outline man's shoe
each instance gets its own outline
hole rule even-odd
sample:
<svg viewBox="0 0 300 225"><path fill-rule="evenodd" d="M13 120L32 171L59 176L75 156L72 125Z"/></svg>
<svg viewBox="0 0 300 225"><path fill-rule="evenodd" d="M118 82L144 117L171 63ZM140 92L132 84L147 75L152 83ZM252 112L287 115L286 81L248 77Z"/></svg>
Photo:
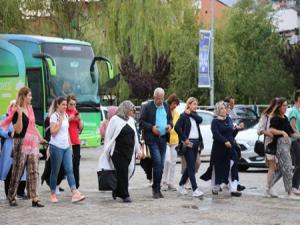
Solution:
<svg viewBox="0 0 300 225"><path fill-rule="evenodd" d="M155 192L154 190L152 191L153 199L159 199L160 197L159 192Z"/></svg>
<svg viewBox="0 0 300 225"><path fill-rule="evenodd" d="M238 184L237 187L237 191L241 192L241 191L245 190L246 187L242 185Z"/></svg>
<svg viewBox="0 0 300 225"><path fill-rule="evenodd" d="M177 189L177 190L180 194L185 195L187 194L187 192L184 186L182 184L181 186L179 185Z"/></svg>
<svg viewBox="0 0 300 225"><path fill-rule="evenodd" d="M231 196L234 197L241 197L242 193L240 192L231 192Z"/></svg>
<svg viewBox="0 0 300 225"><path fill-rule="evenodd" d="M132 201L130 197L127 197L123 199L123 202L126 203L131 203Z"/></svg>
<svg viewBox="0 0 300 225"><path fill-rule="evenodd" d="M194 191L193 192L192 197L203 197L204 193L198 188Z"/></svg>
<svg viewBox="0 0 300 225"><path fill-rule="evenodd" d="M159 193L159 198L164 198L163 194L162 194L160 190L159 192L158 195Z"/></svg>

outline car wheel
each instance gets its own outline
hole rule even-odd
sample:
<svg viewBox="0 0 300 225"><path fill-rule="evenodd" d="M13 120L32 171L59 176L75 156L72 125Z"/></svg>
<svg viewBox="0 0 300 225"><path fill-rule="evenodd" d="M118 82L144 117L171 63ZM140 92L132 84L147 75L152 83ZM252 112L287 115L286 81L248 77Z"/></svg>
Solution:
<svg viewBox="0 0 300 225"><path fill-rule="evenodd" d="M248 170L249 168L249 166L247 164L246 160L245 160L242 158L241 158L238 163L238 169L240 172L244 172Z"/></svg>

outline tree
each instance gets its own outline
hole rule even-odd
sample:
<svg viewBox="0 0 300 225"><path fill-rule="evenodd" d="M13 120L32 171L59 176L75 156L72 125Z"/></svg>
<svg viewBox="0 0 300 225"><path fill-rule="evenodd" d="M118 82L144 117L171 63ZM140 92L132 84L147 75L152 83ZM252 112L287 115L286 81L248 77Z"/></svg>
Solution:
<svg viewBox="0 0 300 225"><path fill-rule="evenodd" d="M16 33L23 32L25 29L24 21L22 17L22 14L20 10L21 3L20 0L8 0L10 1L4 0L0 0L0 4L1 8L0 13L0 33Z"/></svg>
<svg viewBox="0 0 300 225"><path fill-rule="evenodd" d="M283 40L280 35L276 32L272 23L272 19L269 15L270 9L265 5L255 4L255 2L250 0L242 0L231 10L227 16L225 26L216 30L215 56L216 60L215 70L216 76L216 97L221 100L227 95L231 94L237 97L238 102L245 103L265 103L275 96L289 96L291 93L291 78L290 74L286 69L280 56L283 49Z"/></svg>

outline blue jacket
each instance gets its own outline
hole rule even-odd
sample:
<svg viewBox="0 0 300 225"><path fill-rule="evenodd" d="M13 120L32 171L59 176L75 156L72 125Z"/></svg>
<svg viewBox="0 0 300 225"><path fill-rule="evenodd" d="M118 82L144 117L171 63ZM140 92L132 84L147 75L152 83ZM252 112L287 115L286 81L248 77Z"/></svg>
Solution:
<svg viewBox="0 0 300 225"><path fill-rule="evenodd" d="M157 108L153 100L142 107L142 110L139 123L140 127L143 133L143 137L145 141L146 144L148 145L152 144L155 137L155 136L152 131L152 127L155 126L156 118L156 112ZM164 102L163 104L167 114L167 124L173 127L172 116L169 106ZM169 139L169 133L167 133L166 138Z"/></svg>

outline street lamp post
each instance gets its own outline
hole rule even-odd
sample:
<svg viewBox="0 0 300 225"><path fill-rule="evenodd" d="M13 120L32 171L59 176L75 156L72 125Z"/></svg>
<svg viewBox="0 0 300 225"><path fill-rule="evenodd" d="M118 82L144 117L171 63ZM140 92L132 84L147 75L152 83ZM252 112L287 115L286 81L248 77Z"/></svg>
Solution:
<svg viewBox="0 0 300 225"><path fill-rule="evenodd" d="M211 81L210 96L210 105L213 106L214 104L214 10L215 0L211 0L211 7L210 12L211 10L210 27L211 31L211 35L210 58L210 77Z"/></svg>

